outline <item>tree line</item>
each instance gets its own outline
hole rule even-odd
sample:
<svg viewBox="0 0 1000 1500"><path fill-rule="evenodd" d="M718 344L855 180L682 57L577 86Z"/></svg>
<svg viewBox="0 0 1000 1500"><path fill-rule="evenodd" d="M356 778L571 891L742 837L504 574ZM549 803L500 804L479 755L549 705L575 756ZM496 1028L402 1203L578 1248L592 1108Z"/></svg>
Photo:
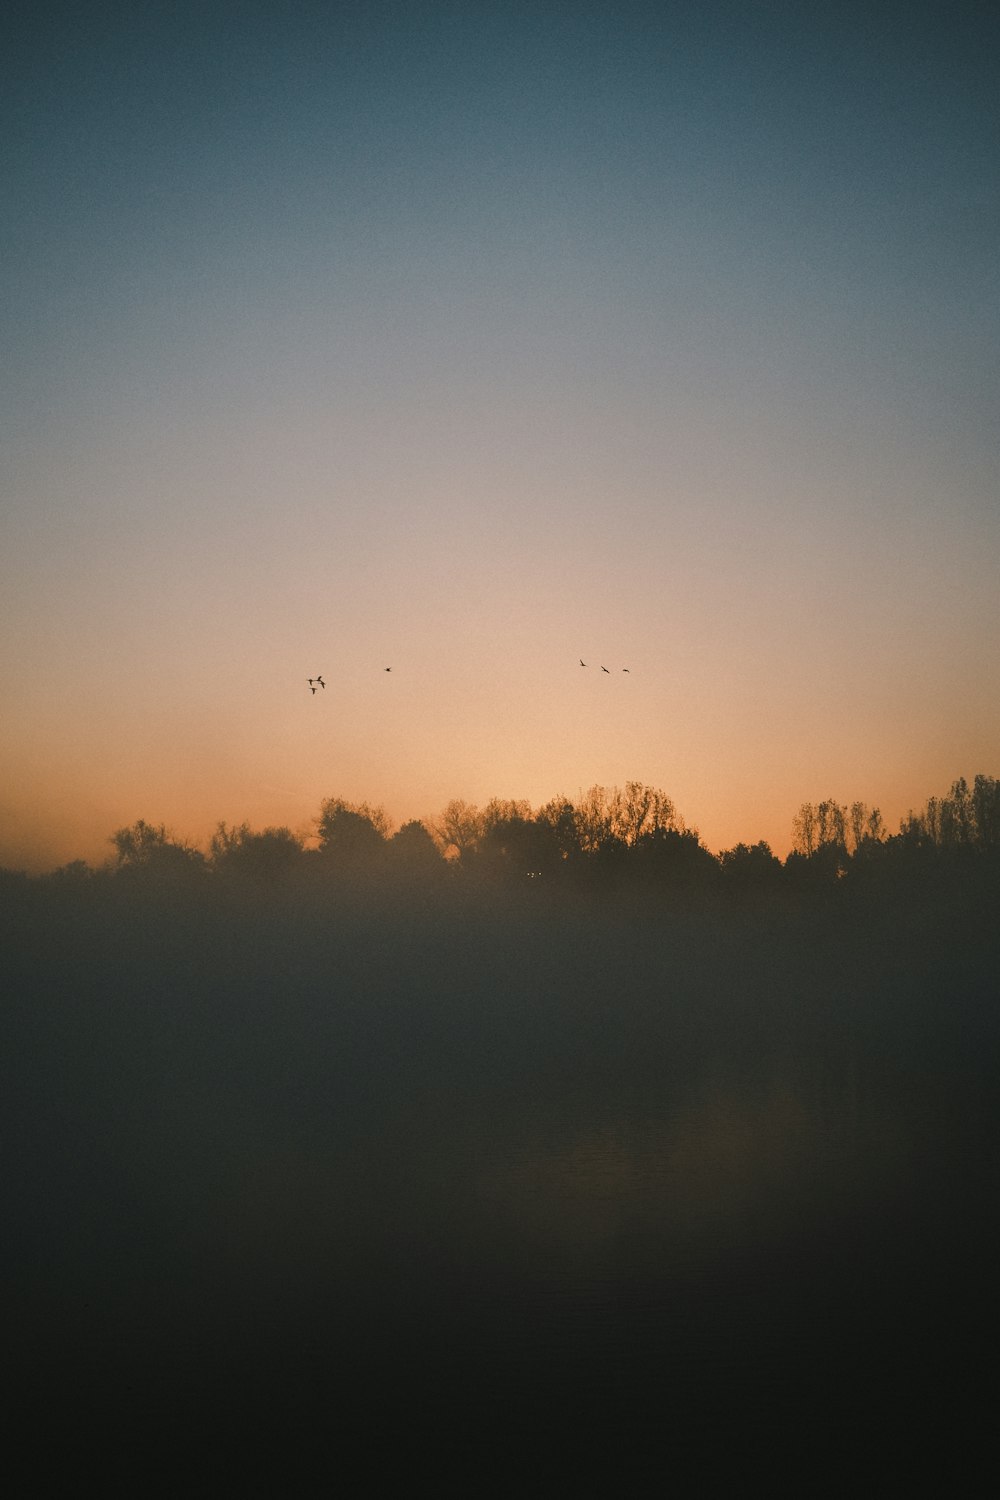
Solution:
<svg viewBox="0 0 1000 1500"><path fill-rule="evenodd" d="M792 819L793 849L782 862L764 839L712 854L663 790L633 780L620 787L593 786L574 801L561 795L534 809L527 800L493 799L481 806L455 798L434 819L409 821L394 829L383 807L331 796L322 802L312 837L281 826L218 823L205 851L178 837L165 826L140 819L109 836L114 855L99 871L78 860L40 879L66 883L96 877L179 883L205 878L267 887L295 880L343 877L349 881L381 878L458 884L568 886L648 885L694 896L717 890L760 894L822 888L843 880L856 883L880 872L895 875L977 862L1000 851L1000 780L980 773L970 784L960 777L943 796L931 796L922 809L908 812L891 835L879 809L858 801L843 804L832 798L802 804Z"/></svg>

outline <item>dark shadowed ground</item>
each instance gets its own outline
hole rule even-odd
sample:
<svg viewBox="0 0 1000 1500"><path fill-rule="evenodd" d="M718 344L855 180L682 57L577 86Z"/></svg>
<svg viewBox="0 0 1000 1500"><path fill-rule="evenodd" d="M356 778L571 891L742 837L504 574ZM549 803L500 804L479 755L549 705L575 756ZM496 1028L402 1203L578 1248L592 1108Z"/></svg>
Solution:
<svg viewBox="0 0 1000 1500"><path fill-rule="evenodd" d="M665 900L430 889L156 887L112 879L7 883L2 948L7 1362L18 1387L16 1418L41 1493L54 1463L120 1493L324 1494L340 1484L529 1493L658 1493L723 1477L800 1495L834 1480L870 1494L922 1471L962 1492L995 1414L998 1086L998 944L993 896L973 885L841 902L671 907Z"/></svg>

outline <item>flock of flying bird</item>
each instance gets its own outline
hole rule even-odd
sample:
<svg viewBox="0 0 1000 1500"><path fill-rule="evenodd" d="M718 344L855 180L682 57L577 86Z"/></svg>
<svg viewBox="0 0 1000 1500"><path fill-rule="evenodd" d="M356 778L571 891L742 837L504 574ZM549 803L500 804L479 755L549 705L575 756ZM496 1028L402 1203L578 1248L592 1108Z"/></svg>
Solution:
<svg viewBox="0 0 1000 1500"><path fill-rule="evenodd" d="M321 674L307 680L312 694L316 693L318 687L325 689L326 685ZM384 672L391 672L392 668L388 666L384 668Z"/></svg>
<svg viewBox="0 0 1000 1500"><path fill-rule="evenodd" d="M315 695L319 687L325 689L326 685L321 673L314 678L307 679L311 694ZM606 674L611 675L610 669L601 664L600 670ZM586 668L589 664L579 658L579 663L582 668ZM626 674L630 674L630 668L624 667L620 670ZM383 670L388 673L393 669L387 665Z"/></svg>

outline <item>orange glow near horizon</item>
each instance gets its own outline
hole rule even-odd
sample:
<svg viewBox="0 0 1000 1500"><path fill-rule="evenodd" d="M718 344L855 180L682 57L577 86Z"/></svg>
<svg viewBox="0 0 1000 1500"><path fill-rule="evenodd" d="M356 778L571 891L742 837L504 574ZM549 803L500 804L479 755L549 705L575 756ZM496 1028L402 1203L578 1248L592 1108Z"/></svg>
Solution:
<svg viewBox="0 0 1000 1500"><path fill-rule="evenodd" d="M203 846L218 820L308 829L326 796L383 804L395 820L434 817L450 799L549 798L637 780L662 788L712 850L765 838L782 855L800 802L828 797L880 806L888 825L960 776L1000 771L1000 697L993 686L1000 629L1000 477L995 432L994 184L967 75L978 67L978 43L940 81L942 109L925 99L919 38L867 29L863 49L831 19L825 44L734 9L721 25L628 6L609 32L587 6L568 20L498 14L483 28L452 15L320 15L252 17L238 58L189 36L180 50L110 26L53 80L44 50L25 56L12 119L11 248L4 265L0 589L0 863L34 869L107 855L112 830L143 816Z"/></svg>
<svg viewBox="0 0 1000 1500"><path fill-rule="evenodd" d="M689 722L677 727L663 708L653 718L657 695L639 664L619 680L578 666L575 656L548 663L560 690L549 690L542 670L490 674L483 684L467 666L456 694L445 692L415 667L410 682L405 651L384 683L381 668L340 678L326 667L327 690L312 697L301 672L256 693L251 707L228 696L213 705L208 682L183 714L172 699L134 712L134 699L109 722L109 697L97 722L76 710L69 747L57 749L66 733L65 702L27 739L16 774L6 778L0 863L37 872L79 858L98 865L111 856L111 831L142 816L205 849L217 822L286 826L309 838L322 801L331 795L383 805L396 826L410 818L432 819L453 796L482 805L492 797L525 798L535 808L558 794L575 800L593 784L620 785L633 778L660 787L672 797L681 816L713 851L764 838L783 857L790 845L792 817L800 802L829 796L879 805L891 831L905 811L948 787L955 776L989 769L985 744L964 743L964 763L954 765L945 742L903 766L879 767L861 732L832 744L802 734L789 741L727 698L713 699L702 684L686 683Z"/></svg>
<svg viewBox="0 0 1000 1500"><path fill-rule="evenodd" d="M383 804L394 821L435 816L450 799L525 798L533 804L635 779L662 788L713 851L764 838L783 856L799 803L828 797L880 806L888 826L960 775L995 774L1000 717L996 696L984 693L996 637L995 576L986 517L957 539L945 513L912 527L905 567L873 517L825 552L829 575L816 577L814 554L826 535L825 511L802 517L791 497L781 510L760 491L688 507L679 493L653 511L637 475L631 496L620 479L612 513L582 467L579 495L510 503L507 479L483 473L473 508L449 474L462 456L445 452L416 494L406 494L406 466L382 454L376 465L391 514L368 513L370 536L343 498L322 503L308 474L284 467L283 510L193 507L185 468L137 489L135 473L113 495L94 486L84 516L105 507L117 515L113 537L66 513L65 525L19 539L26 570L8 593L11 629L0 643L7 713L0 727L3 785L0 863L32 869L107 857L112 830L141 816L203 846L219 820L309 830L324 797ZM312 695L306 679L319 672L327 687ZM209 467L216 449L206 436L200 460ZM337 518L350 515L346 542Z"/></svg>

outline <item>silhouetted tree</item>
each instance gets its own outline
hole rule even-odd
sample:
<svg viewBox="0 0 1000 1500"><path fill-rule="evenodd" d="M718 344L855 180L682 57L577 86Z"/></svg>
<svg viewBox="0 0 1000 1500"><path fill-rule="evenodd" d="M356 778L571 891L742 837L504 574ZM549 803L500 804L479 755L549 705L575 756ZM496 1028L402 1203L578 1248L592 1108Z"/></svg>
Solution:
<svg viewBox="0 0 1000 1500"><path fill-rule="evenodd" d="M804 882L814 886L843 875L849 864L847 845L848 833L848 809L831 797L814 805L808 802L802 804L793 819L793 849L786 866L792 884L801 886ZM811 874L806 876L797 860L808 860L813 866Z"/></svg>
<svg viewBox="0 0 1000 1500"><path fill-rule="evenodd" d="M780 884L782 876L782 865L765 840L751 845L741 842L732 848L721 852L719 856L719 864L726 886L734 890L766 892L775 890Z"/></svg>
<svg viewBox="0 0 1000 1500"><path fill-rule="evenodd" d="M160 878L175 878L203 871L205 867L205 859L201 852L186 843L179 842L172 838L164 825L153 825L140 818L133 824L116 830L109 838L116 850L118 871L131 874L142 872Z"/></svg>
<svg viewBox="0 0 1000 1500"><path fill-rule="evenodd" d="M804 802L793 818L793 849L797 854L807 857L811 856L816 848L818 835L816 810L810 802Z"/></svg>
<svg viewBox="0 0 1000 1500"><path fill-rule="evenodd" d="M899 842L905 844L910 850L925 847L936 847L938 826L937 809L937 801L932 797L922 813L916 813L911 810L901 818L898 839L890 842Z"/></svg>
<svg viewBox="0 0 1000 1500"><path fill-rule="evenodd" d="M818 804L816 809L817 839L817 847L832 846L846 853L846 809L833 799L826 799Z"/></svg>
<svg viewBox="0 0 1000 1500"><path fill-rule="evenodd" d="M979 846L985 849L1000 849L1000 780L983 774L977 774L974 779L972 794L972 807L976 841Z"/></svg>
<svg viewBox="0 0 1000 1500"><path fill-rule="evenodd" d="M487 809L487 823L480 845L480 858L490 872L520 879L542 875L558 862L558 853L550 826L534 817L527 803L509 803L504 810L492 803Z"/></svg>
<svg viewBox="0 0 1000 1500"><path fill-rule="evenodd" d="M853 854L866 842L881 842L887 834L880 810L876 807L871 809L863 801L856 801L851 804L847 814L848 846Z"/></svg>
<svg viewBox="0 0 1000 1500"><path fill-rule="evenodd" d="M51 885L78 888L93 881L95 877L95 872L84 860L76 859L65 864L52 871L45 878Z"/></svg>
<svg viewBox="0 0 1000 1500"><path fill-rule="evenodd" d="M266 883L272 883L288 873L300 862L303 851L303 842L288 827L270 827L254 832L246 822L229 828L221 821L211 839L210 856L213 868L221 873L234 874Z"/></svg>
<svg viewBox="0 0 1000 1500"><path fill-rule="evenodd" d="M484 829L483 816L478 807L459 799L452 799L437 820L432 824L431 831L441 850L446 856L467 862L476 854Z"/></svg>
<svg viewBox="0 0 1000 1500"><path fill-rule="evenodd" d="M411 820L401 826L388 841L387 852L392 866L399 871L414 876L437 873L442 867L442 855L427 827L418 820Z"/></svg>
<svg viewBox="0 0 1000 1500"><path fill-rule="evenodd" d="M950 890L986 891L984 880L1000 885L1000 872L985 855L1000 847L1000 780L979 773L971 784L960 776L943 796L930 796L923 808L901 819L899 835L889 838L880 810L858 800L843 805L832 798L802 804L793 820L794 848L782 866L766 843L741 844L712 857L663 791L634 780L621 787L592 786L576 803L560 795L534 811L527 800L492 798L483 808L455 798L431 824L411 820L392 836L384 808L334 797L323 801L317 823L319 849L306 852L302 839L286 827L217 824L208 858L160 825L141 819L111 834L116 867L93 871L80 860L40 878L5 873L8 890L87 891L89 911L122 879L153 876L179 884L207 872L272 884L299 867L301 891L310 871L364 871L366 893L383 872L402 892L410 876L448 870L446 886L457 876L518 882L530 878L599 889L669 886L690 891L766 889L821 893L845 875L851 901L897 886L900 891L931 890L934 882L951 882Z"/></svg>
<svg viewBox="0 0 1000 1500"><path fill-rule="evenodd" d="M119 867L146 865L157 852L167 845L168 839L165 825L152 825L140 818L132 825L118 829L109 837L116 850Z"/></svg>
<svg viewBox="0 0 1000 1500"><path fill-rule="evenodd" d="M629 862L632 873L637 879L654 881L690 896L705 892L717 883L720 875L718 861L702 843L696 830L662 827L642 834L629 849Z"/></svg>
<svg viewBox="0 0 1000 1500"><path fill-rule="evenodd" d="M383 852L390 824L383 809L366 803L352 804L338 798L330 798L323 803L317 824L320 854L327 860L340 864L347 863L370 862Z"/></svg>
<svg viewBox="0 0 1000 1500"><path fill-rule="evenodd" d="M615 789L611 804L615 833L628 846L634 846L640 842L668 832L681 832L683 826L672 800L662 791L637 781L627 781L623 792Z"/></svg>
<svg viewBox="0 0 1000 1500"><path fill-rule="evenodd" d="M968 846L974 842L975 824L971 793L964 777L960 777L953 783L949 793L939 804L939 840L945 847Z"/></svg>
<svg viewBox="0 0 1000 1500"><path fill-rule="evenodd" d="M612 817L608 806L609 794L604 786L594 785L584 794L574 806L574 814L580 850L591 857L612 840Z"/></svg>
<svg viewBox="0 0 1000 1500"><path fill-rule="evenodd" d="M483 835L487 835L496 826L517 821L526 822L531 820L533 815L530 803L526 800L492 798L481 812L481 826Z"/></svg>
<svg viewBox="0 0 1000 1500"><path fill-rule="evenodd" d="M664 792L635 781L629 781L623 790L617 787L592 786L575 807L575 818L581 850L589 854L611 850L617 846L632 847L642 836L681 828L673 802Z"/></svg>
<svg viewBox="0 0 1000 1500"><path fill-rule="evenodd" d="M964 776L954 781L948 793L942 797L930 796L921 812L910 811L901 821L900 834L912 846L934 846L942 850L985 849L996 847L1000 841L1000 783L994 778L980 774L975 777L971 790Z"/></svg>
<svg viewBox="0 0 1000 1500"><path fill-rule="evenodd" d="M574 806L569 799L560 796L543 805L536 814L536 821L546 830L548 847L552 850L558 864L570 864L578 860L581 850L579 830Z"/></svg>
<svg viewBox="0 0 1000 1500"><path fill-rule="evenodd" d="M869 810L866 825L865 840L876 843L883 841L887 835L886 827L880 810L875 807Z"/></svg>

